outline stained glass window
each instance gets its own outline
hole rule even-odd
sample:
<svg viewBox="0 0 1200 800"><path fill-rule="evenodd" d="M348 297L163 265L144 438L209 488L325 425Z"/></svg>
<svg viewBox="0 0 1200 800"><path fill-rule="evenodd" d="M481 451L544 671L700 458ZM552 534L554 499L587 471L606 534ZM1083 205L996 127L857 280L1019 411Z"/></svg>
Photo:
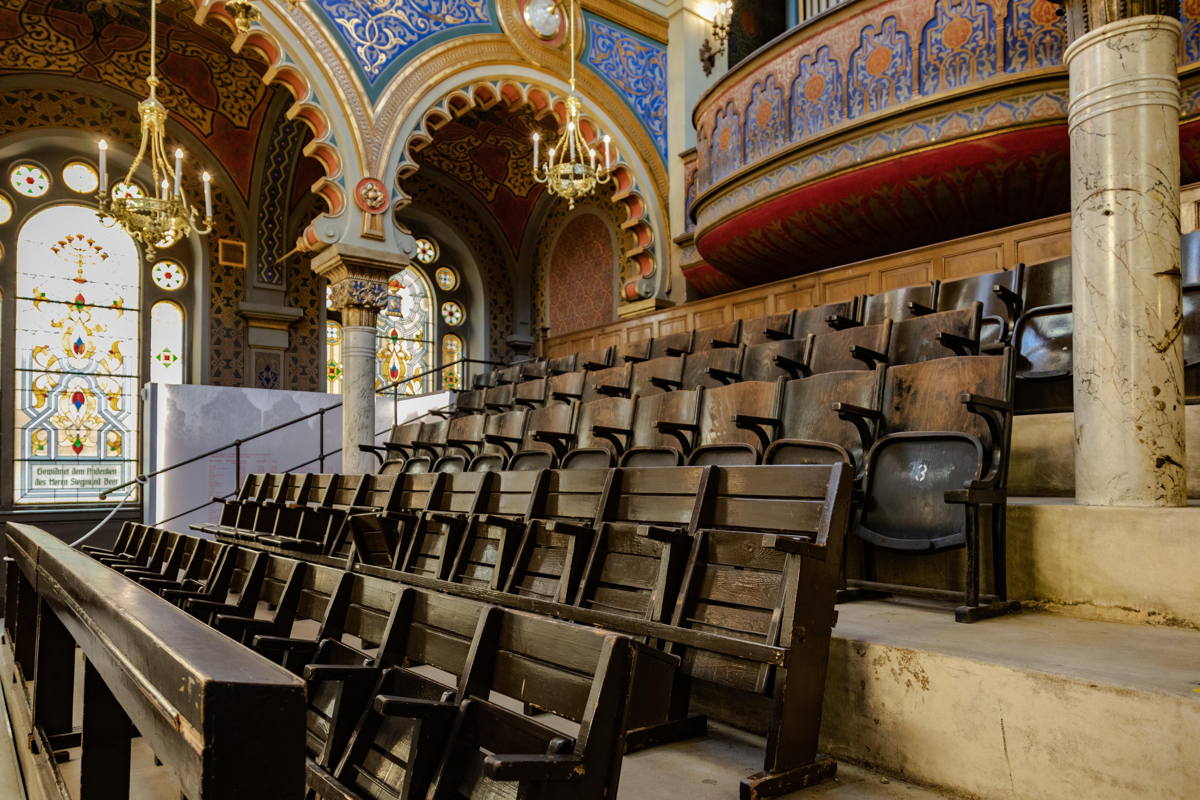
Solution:
<svg viewBox="0 0 1200 800"><path fill-rule="evenodd" d="M342 358L342 327L337 321L326 321L326 339L327 371L326 375L327 393L341 394L343 373Z"/></svg>
<svg viewBox="0 0 1200 800"><path fill-rule="evenodd" d="M439 251L437 244L433 240L426 238L418 238L416 241L416 257L418 261L423 264L430 264L437 259Z"/></svg>
<svg viewBox="0 0 1200 800"><path fill-rule="evenodd" d="M111 194L113 198L139 198L145 196L144 190L137 183L127 183L124 181L119 181L111 188Z"/></svg>
<svg viewBox="0 0 1200 800"><path fill-rule="evenodd" d="M464 347L462 338L455 334L445 334L442 339L442 364L445 368L442 372L442 389L460 389L462 384L462 364L453 364L464 356Z"/></svg>
<svg viewBox="0 0 1200 800"><path fill-rule="evenodd" d="M173 260L161 260L154 264L151 271L152 280L158 287L169 291L178 289L183 286L186 281L186 270L182 265Z"/></svg>
<svg viewBox="0 0 1200 800"><path fill-rule="evenodd" d="M83 194L90 194L97 191L99 184L98 174L92 166L84 162L72 161L65 165L62 171L63 182L73 191Z"/></svg>
<svg viewBox="0 0 1200 800"><path fill-rule="evenodd" d="M432 315L432 289L416 268L408 267L390 278L388 289L388 303L377 319L377 388L430 371L432 365L433 320ZM418 394L430 390L432 380L429 374L407 382L401 387L404 394Z"/></svg>
<svg viewBox="0 0 1200 800"><path fill-rule="evenodd" d="M454 301L447 301L441 304L441 314L444 321L451 326L458 326L464 321L465 313L461 305Z"/></svg>
<svg viewBox="0 0 1200 800"><path fill-rule="evenodd" d="M435 273L435 278L440 288L445 291L452 291L457 288L459 281L457 273L453 269L443 266L437 269Z"/></svg>
<svg viewBox="0 0 1200 800"><path fill-rule="evenodd" d="M4 224L11 220L13 212L13 207L10 201L2 195L0 195L0 225Z"/></svg>
<svg viewBox="0 0 1200 800"><path fill-rule="evenodd" d="M152 306L150 314L151 327L150 334L150 381L157 383L178 384L184 382L184 365L183 358L184 336L184 313L179 305L170 301L159 301Z"/></svg>
<svg viewBox="0 0 1200 800"><path fill-rule="evenodd" d="M140 262L137 246L119 227L104 228L93 209L74 204L48 207L32 215L19 232L16 251L15 396L15 501L21 503L97 502L100 489L132 479L137 471L137 450Z"/></svg>
<svg viewBox="0 0 1200 800"><path fill-rule="evenodd" d="M14 189L19 193L28 197L36 198L46 194L50 187L50 180L48 175L41 167L26 163L15 166L10 173L10 181Z"/></svg>

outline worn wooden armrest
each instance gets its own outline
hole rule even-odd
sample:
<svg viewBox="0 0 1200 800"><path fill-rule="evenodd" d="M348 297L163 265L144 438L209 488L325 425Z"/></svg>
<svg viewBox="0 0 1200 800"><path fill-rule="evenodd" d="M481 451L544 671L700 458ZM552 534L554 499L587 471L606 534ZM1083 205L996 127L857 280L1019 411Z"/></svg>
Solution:
<svg viewBox="0 0 1200 800"><path fill-rule="evenodd" d="M809 537L774 534L767 534L763 540L763 547L778 550L782 552L796 554L824 561L827 553L827 547L815 543Z"/></svg>
<svg viewBox="0 0 1200 800"><path fill-rule="evenodd" d="M618 436L631 436L632 430L628 428L621 428L613 426L599 425L592 425L592 433L606 438Z"/></svg>
<svg viewBox="0 0 1200 800"><path fill-rule="evenodd" d="M1001 340L980 345L980 352L984 354L1003 354L1004 350L1008 347L1007 341Z"/></svg>
<svg viewBox="0 0 1200 800"><path fill-rule="evenodd" d="M638 525L636 531L637 535L663 542L669 544L685 541L689 538L687 532L681 528L657 525Z"/></svg>
<svg viewBox="0 0 1200 800"><path fill-rule="evenodd" d="M992 481L986 479L979 481L971 481L962 489L944 491L944 502L951 504L1003 504L1007 502L1007 490L991 486Z"/></svg>
<svg viewBox="0 0 1200 800"><path fill-rule="evenodd" d="M306 681L315 681L319 680L338 681L352 680L356 681L369 680L377 680L381 667L362 665L343 665L309 664L303 668L303 676Z"/></svg>
<svg viewBox="0 0 1200 800"><path fill-rule="evenodd" d="M864 452L869 449L874 439L874 432L869 424L869 420L877 420L881 418L881 413L875 409L866 408L843 402L835 402L830 405L832 410L837 413L840 419L851 422L855 427L859 434Z"/></svg>
<svg viewBox="0 0 1200 800"><path fill-rule="evenodd" d="M1010 288L1002 285L995 285L991 289L1005 305L1009 311L1010 318L1015 319L1021 314L1023 303L1021 296Z"/></svg>
<svg viewBox="0 0 1200 800"><path fill-rule="evenodd" d="M975 410L972 406L992 409L997 411L1008 412L1012 410L1012 404L1001 400L983 395L971 393L960 393L959 398L960 402L967 405L970 410Z"/></svg>
<svg viewBox="0 0 1200 800"><path fill-rule="evenodd" d="M729 384L734 383L740 380L740 375L734 372L713 367L709 367L707 371L708 375L720 381L724 384Z"/></svg>
<svg viewBox="0 0 1200 800"><path fill-rule="evenodd" d="M484 758L484 774L495 781L567 781L582 777L583 761L577 755L532 755L520 754L514 755L492 754Z"/></svg>
<svg viewBox="0 0 1200 800"><path fill-rule="evenodd" d="M698 424L673 421L666 420L655 422L655 429L662 433L669 435L676 439L685 452L692 450L692 444L689 440L687 434L698 434L699 428Z"/></svg>
<svg viewBox="0 0 1200 800"><path fill-rule="evenodd" d="M669 379L659 376L654 376L650 378L650 382L654 387L669 391L682 388L683 384L680 380Z"/></svg>
<svg viewBox="0 0 1200 800"><path fill-rule="evenodd" d="M939 332L936 336L936 340L944 346L959 355L969 355L977 353L979 349L979 341L947 332Z"/></svg>
<svg viewBox="0 0 1200 800"><path fill-rule="evenodd" d="M783 330L770 328L766 328L763 332L764 336L769 339L778 341L792 338L790 332Z"/></svg>
<svg viewBox="0 0 1200 800"><path fill-rule="evenodd" d="M598 394L615 397L630 397L630 391L629 387L618 386L605 384L596 387L595 389Z"/></svg>
<svg viewBox="0 0 1200 800"><path fill-rule="evenodd" d="M920 303L914 301L910 301L906 305L909 312L915 316L922 316L934 313L934 309Z"/></svg>
<svg viewBox="0 0 1200 800"><path fill-rule="evenodd" d="M839 315L832 315L825 318L825 323L835 330L841 330L847 328L861 326L862 323L853 319Z"/></svg>
<svg viewBox="0 0 1200 800"><path fill-rule="evenodd" d="M570 432L556 431L535 431L532 438L536 441L551 443L558 442L569 443L575 439L575 434Z"/></svg>
<svg viewBox="0 0 1200 800"><path fill-rule="evenodd" d="M544 523L544 526L547 531L574 536L589 536L595 533L595 529L589 525L562 520L549 520Z"/></svg>
<svg viewBox="0 0 1200 800"><path fill-rule="evenodd" d="M736 414L731 418L737 428L748 428L760 426L774 427L778 427L781 423L778 418L760 416L744 414Z"/></svg>
<svg viewBox="0 0 1200 800"><path fill-rule="evenodd" d="M421 719L443 717L449 719L458 713L458 705L450 702L436 701L388 695L377 695L373 702L373 709L381 715L417 718Z"/></svg>
<svg viewBox="0 0 1200 800"><path fill-rule="evenodd" d="M555 391L550 394L553 399L566 402L577 401L581 398L582 394Z"/></svg>
<svg viewBox="0 0 1200 800"><path fill-rule="evenodd" d="M205 612L210 613L223 611L229 613L236 611L238 607L236 604L193 597L185 600L184 605L185 610L192 612Z"/></svg>
<svg viewBox="0 0 1200 800"><path fill-rule="evenodd" d="M265 633L270 631L274 626L274 621L234 615L222 615L217 616L213 623L213 627L228 635L234 635L229 632L234 631L239 635L260 630Z"/></svg>
<svg viewBox="0 0 1200 800"><path fill-rule="evenodd" d="M733 348L737 346L737 342L719 339L713 339L710 346L713 349Z"/></svg>
<svg viewBox="0 0 1200 800"><path fill-rule="evenodd" d="M506 436L499 434L485 434L484 437L485 442L495 444L518 444L522 441L521 437Z"/></svg>
<svg viewBox="0 0 1200 800"><path fill-rule="evenodd" d="M309 639L263 634L254 635L252 640L254 648L265 651L303 654L307 659L315 656L319 647L319 642Z"/></svg>
<svg viewBox="0 0 1200 800"><path fill-rule="evenodd" d="M585 371L597 371L606 369L611 365L593 361L587 361L580 367Z"/></svg>
<svg viewBox="0 0 1200 800"><path fill-rule="evenodd" d="M517 530L525 527L525 520L492 514L484 514L479 518L483 523L500 527L510 530Z"/></svg>
<svg viewBox="0 0 1200 800"><path fill-rule="evenodd" d="M370 453L377 455L386 452L387 448L385 446L368 444L359 444L357 447L360 452Z"/></svg>
<svg viewBox="0 0 1200 800"><path fill-rule="evenodd" d="M425 513L432 520L446 524L456 524L464 521L464 517L461 513L440 511L430 511Z"/></svg>
<svg viewBox="0 0 1200 800"><path fill-rule="evenodd" d="M667 347L665 351L665 356L676 357L680 357L690 355L690 351L675 347Z"/></svg>
<svg viewBox="0 0 1200 800"><path fill-rule="evenodd" d="M375 514L363 514L354 516L374 516L389 520L399 520L412 521L418 516L417 512L410 510L390 510Z"/></svg>
<svg viewBox="0 0 1200 800"><path fill-rule="evenodd" d="M780 368L788 372L791 377L796 378L809 375L811 371L807 364L783 355L775 355L773 359L773 363Z"/></svg>
<svg viewBox="0 0 1200 800"><path fill-rule="evenodd" d="M888 359L887 355L878 351L859 345L850 345L850 354L856 359L864 362L869 368L873 369L879 364L888 364Z"/></svg>

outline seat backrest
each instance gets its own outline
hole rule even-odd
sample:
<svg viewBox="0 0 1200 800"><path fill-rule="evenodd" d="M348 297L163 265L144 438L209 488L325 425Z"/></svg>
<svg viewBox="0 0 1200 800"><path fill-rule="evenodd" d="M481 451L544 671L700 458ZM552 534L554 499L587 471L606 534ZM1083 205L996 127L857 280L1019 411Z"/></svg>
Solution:
<svg viewBox="0 0 1200 800"><path fill-rule="evenodd" d="M915 286L898 288L866 296L863 302L863 310L861 321L863 325L876 325L888 320L900 320L924 313L934 309L937 286L936 282Z"/></svg>
<svg viewBox="0 0 1200 800"><path fill-rule="evenodd" d="M522 519L528 519L532 511L543 477L542 471L503 471L495 474L492 482L488 485L479 508L480 513L493 514Z"/></svg>
<svg viewBox="0 0 1200 800"><path fill-rule="evenodd" d="M393 496L398 490L401 484L400 475L394 474L385 475L377 474L364 475L364 487L362 495L359 501L359 505L370 508L385 509L391 507Z"/></svg>
<svg viewBox="0 0 1200 800"><path fill-rule="evenodd" d="M561 520L594 522L601 513L609 479L609 471L604 469L553 469L546 472L542 485L530 514L530 519L547 520Z"/></svg>
<svg viewBox="0 0 1200 800"><path fill-rule="evenodd" d="M981 274L942 282L938 288L937 311L945 311L969 308L975 301L982 304L982 317L981 340L988 343L999 341L1010 331L1020 313L1020 304L1025 268L1023 264L1017 264L1014 269Z"/></svg>
<svg viewBox="0 0 1200 800"><path fill-rule="evenodd" d="M687 389L647 396L638 396L635 408L631 436L625 452L620 459L625 466L672 466L682 463L685 446L677 437L659 430L657 423L661 421L694 425L698 417L701 390L685 390Z"/></svg>
<svg viewBox="0 0 1200 800"><path fill-rule="evenodd" d="M479 472L463 472L461 473L442 473L426 476L413 476L423 478L436 477L436 482L430 491L428 503L422 509L427 511L463 514L474 513L478 511L489 483L489 473Z"/></svg>
<svg viewBox="0 0 1200 800"><path fill-rule="evenodd" d="M613 348L611 364L615 366L647 360L651 358L653 340L648 338L623 344Z"/></svg>
<svg viewBox="0 0 1200 800"><path fill-rule="evenodd" d="M741 340L744 345L751 346L772 341L793 338L793 331L797 310L742 320Z"/></svg>
<svg viewBox="0 0 1200 800"><path fill-rule="evenodd" d="M528 379L514 386L512 402L519 406L526 407L538 407L546 403L551 378L537 378L535 379Z"/></svg>
<svg viewBox="0 0 1200 800"><path fill-rule="evenodd" d="M340 474L335 476L330 488L325 497L324 505L330 507L344 507L361 505L360 498L364 495L366 475L358 475Z"/></svg>
<svg viewBox="0 0 1200 800"><path fill-rule="evenodd" d="M685 357L683 367L681 380L685 388L710 387L723 386L739 379L741 375L742 364L746 348L739 346L699 350Z"/></svg>
<svg viewBox="0 0 1200 800"><path fill-rule="evenodd" d="M516 384L506 383L485 390L483 400L484 409L490 412L507 410L513 407Z"/></svg>
<svg viewBox="0 0 1200 800"><path fill-rule="evenodd" d="M403 423L393 425L389 434L388 442L401 445L410 445L420 438L423 422L421 421L410 421Z"/></svg>
<svg viewBox="0 0 1200 800"><path fill-rule="evenodd" d="M449 421L447 433L445 439L446 445L441 459L452 459L460 464L460 472L475 454L482 448L486 426L491 417L483 414L474 414L467 416L454 418Z"/></svg>
<svg viewBox="0 0 1200 800"><path fill-rule="evenodd" d="M493 371L496 385L509 384L517 383L521 380L523 372L525 366L525 362L518 362L497 369Z"/></svg>
<svg viewBox="0 0 1200 800"><path fill-rule="evenodd" d="M633 423L636 400L632 398L610 397L579 404L577 413L575 445L573 451L589 451L588 455L576 454L567 460L574 466L608 466L615 463L619 448L626 446ZM624 436L615 431L625 431Z"/></svg>
<svg viewBox="0 0 1200 800"><path fill-rule="evenodd" d="M741 378L746 381L771 381L780 378L788 378L799 377L805 360L808 343L806 339L783 339L775 341L767 341L747 348L742 361Z"/></svg>
<svg viewBox="0 0 1200 800"><path fill-rule="evenodd" d="M715 348L722 348L735 347L741 343L743 324L741 320L736 320L730 323L705 328L694 331L691 350L692 353L700 353Z"/></svg>
<svg viewBox="0 0 1200 800"><path fill-rule="evenodd" d="M825 545L828 534L827 505L831 491L831 483L839 480L838 475L844 468L838 465L737 465L714 467L706 499L693 522L692 534L702 530L744 531L760 535L771 534L802 538L818 545Z"/></svg>
<svg viewBox="0 0 1200 800"><path fill-rule="evenodd" d="M1071 257L1068 256L1042 263L1029 265L1025 268L1023 286L1024 312L1047 306L1072 303Z"/></svg>
<svg viewBox="0 0 1200 800"><path fill-rule="evenodd" d="M811 334L817 334L826 333L843 325L857 318L857 300L853 300L831 303L797 312L794 329L793 338L802 339Z"/></svg>
<svg viewBox="0 0 1200 800"><path fill-rule="evenodd" d="M669 390L672 387L677 388L682 382L684 363L684 357L665 356L633 364L632 377L629 385L630 393L634 395L647 395Z"/></svg>
<svg viewBox="0 0 1200 800"><path fill-rule="evenodd" d="M693 352L692 344L694 332L689 330L654 337L649 348L648 361L669 356L681 356Z"/></svg>
<svg viewBox="0 0 1200 800"><path fill-rule="evenodd" d="M698 430L688 461L691 465L724 464L756 464L770 442L750 429L738 426L738 418L747 416L762 420L778 420L780 415L782 381L746 381L703 391ZM767 435L774 432L767 426Z"/></svg>
<svg viewBox="0 0 1200 800"><path fill-rule="evenodd" d="M455 407L454 414L461 415L481 413L485 407L485 397L489 389L482 388L459 391L455 396Z"/></svg>
<svg viewBox="0 0 1200 800"><path fill-rule="evenodd" d="M707 476L713 468L688 466L667 468L651 467L625 467L615 470L600 521L620 527L634 528L640 525L652 525L686 530L692 522L706 490Z"/></svg>
<svg viewBox="0 0 1200 800"><path fill-rule="evenodd" d="M588 371L606 368L614 364L614 347L605 347L594 350L581 352L576 354L569 370L560 370L559 367L566 363L561 364L559 359L552 361L551 374L561 371Z"/></svg>
<svg viewBox="0 0 1200 800"><path fill-rule="evenodd" d="M873 359L860 357L858 353L876 353L886 357L890 343L892 322L888 319L881 323L857 326L810 336L806 364L810 375L827 372L872 369L877 364Z"/></svg>
<svg viewBox="0 0 1200 800"><path fill-rule="evenodd" d="M922 315L893 323L888 352L888 365L899 365L958 355L969 355L978 353L982 318L982 303L974 302L964 308Z"/></svg>
<svg viewBox="0 0 1200 800"><path fill-rule="evenodd" d="M501 465L523 440L526 424L530 413L529 409L516 409L502 413L489 415L486 420L483 446L477 451L477 456L497 456ZM488 441L489 436L500 437L504 441Z"/></svg>
<svg viewBox="0 0 1200 800"><path fill-rule="evenodd" d="M556 466L559 452L565 453L570 440L565 438L555 438L559 448L539 436L550 434L572 435L575 429L576 405L559 404L530 410L523 439L509 466L510 469L538 469Z"/></svg>
<svg viewBox="0 0 1200 800"><path fill-rule="evenodd" d="M878 411L884 371L879 369L870 371L828 372L786 382L783 391L781 422L775 442L769 447L764 457L764 463L787 464L803 464L826 463L847 459L851 465L862 465L863 440L853 422L841 419L832 407L835 402Z"/></svg>
<svg viewBox="0 0 1200 800"><path fill-rule="evenodd" d="M615 394L628 394L632 377L632 365L624 364L601 370L593 371L586 373L580 395L580 402L588 402Z"/></svg>
<svg viewBox="0 0 1200 800"><path fill-rule="evenodd" d="M1012 399L1012 385L1009 372L1010 358L1006 354L947 358L888 368L885 380L882 403L882 434L888 434L913 431L938 432L942 431L963 433L973 436L983 443L986 453L993 443L987 424L983 418L969 410L959 399L961 394L970 393L1009 403Z"/></svg>

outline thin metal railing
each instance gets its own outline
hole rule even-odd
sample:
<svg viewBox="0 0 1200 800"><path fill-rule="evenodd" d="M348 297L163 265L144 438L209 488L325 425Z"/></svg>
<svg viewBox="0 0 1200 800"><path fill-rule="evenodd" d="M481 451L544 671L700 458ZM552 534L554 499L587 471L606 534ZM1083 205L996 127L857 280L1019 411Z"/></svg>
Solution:
<svg viewBox="0 0 1200 800"><path fill-rule="evenodd" d="M241 438L149 473L140 474L133 479L105 489L98 494L101 501L112 493L141 483L146 484L153 478L224 452L233 449L235 466L235 488L230 494L235 493L241 484L241 449L244 444L319 416L318 456L300 466L305 466L319 461L323 470L325 458L340 452L342 447L325 454L324 432L325 428L324 418L327 413L341 407L344 403L341 401L316 410ZM405 385L442 372L455 366L467 364L481 364L491 366L506 366L506 362L497 362L483 359L461 358L457 360L386 385L375 390L376 395L393 393L393 425L398 421L398 403L403 396L395 390ZM464 369L463 386L468 382ZM211 504L211 500L199 508Z"/></svg>

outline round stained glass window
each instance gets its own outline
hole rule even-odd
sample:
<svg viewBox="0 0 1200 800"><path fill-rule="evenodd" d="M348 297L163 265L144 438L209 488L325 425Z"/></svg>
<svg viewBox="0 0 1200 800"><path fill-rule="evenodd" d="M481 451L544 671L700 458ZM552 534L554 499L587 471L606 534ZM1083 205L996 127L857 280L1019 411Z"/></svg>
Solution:
<svg viewBox="0 0 1200 800"><path fill-rule="evenodd" d="M2 195L0 195L0 224L7 223L12 217L13 211L13 207L10 201Z"/></svg>
<svg viewBox="0 0 1200 800"><path fill-rule="evenodd" d="M186 272L183 266L174 260L161 260L154 264L151 275L153 281L159 288L170 291L180 289L186 281Z"/></svg>
<svg viewBox="0 0 1200 800"><path fill-rule="evenodd" d="M140 186L135 183L127 183L121 180L112 187L111 194L114 199L119 198L140 198L145 196L144 190Z"/></svg>
<svg viewBox="0 0 1200 800"><path fill-rule="evenodd" d="M10 181L14 189L19 193L28 197L35 198L46 194L50 187L50 180L48 175L42 168L32 164L20 164L12 169L10 176Z"/></svg>
<svg viewBox="0 0 1200 800"><path fill-rule="evenodd" d="M438 268L435 273L435 278L438 285L442 290L451 291L457 288L459 281L457 274L452 268L442 266Z"/></svg>
<svg viewBox="0 0 1200 800"><path fill-rule="evenodd" d="M429 264L436 260L438 255L438 248L435 242L427 238L420 238L416 240L416 257L419 262L423 264Z"/></svg>
<svg viewBox="0 0 1200 800"><path fill-rule="evenodd" d="M451 326L458 326L463 322L465 315L463 308L457 302L451 301L446 301L441 306L441 314L444 321Z"/></svg>
<svg viewBox="0 0 1200 800"><path fill-rule="evenodd" d="M99 184L98 174L92 166L84 162L78 161L73 161L65 165L62 171L62 177L65 184L73 191L83 194L89 194L97 191Z"/></svg>

